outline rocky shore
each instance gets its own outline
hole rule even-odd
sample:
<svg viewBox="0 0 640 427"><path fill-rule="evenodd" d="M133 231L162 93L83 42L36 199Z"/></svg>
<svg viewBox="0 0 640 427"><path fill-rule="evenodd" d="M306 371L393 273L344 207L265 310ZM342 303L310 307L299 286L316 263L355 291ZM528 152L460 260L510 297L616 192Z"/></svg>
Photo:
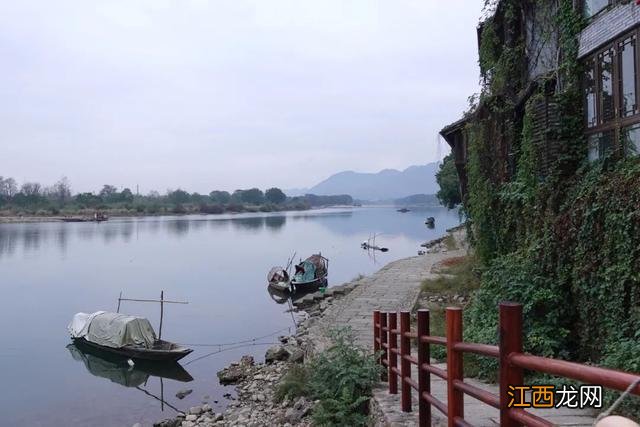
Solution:
<svg viewBox="0 0 640 427"><path fill-rule="evenodd" d="M287 427L311 425L308 417L314 404L303 397L292 401L286 399L282 402L276 402L274 396L277 385L282 377L294 364L302 363L314 353L319 338L310 332L310 327L318 322L326 310L358 286L359 279L343 285L329 288L324 292L311 293L293 303L302 318L297 325L297 331L293 336L279 336L280 343L266 350L264 363L256 363L252 356L243 356L241 360L233 363L217 373L220 384L236 384L237 399L231 402L224 413L215 413L211 406L207 404L190 408L186 413L179 414L175 417L155 423L153 427L192 427L237 426L255 427L269 425L279 425Z"/></svg>

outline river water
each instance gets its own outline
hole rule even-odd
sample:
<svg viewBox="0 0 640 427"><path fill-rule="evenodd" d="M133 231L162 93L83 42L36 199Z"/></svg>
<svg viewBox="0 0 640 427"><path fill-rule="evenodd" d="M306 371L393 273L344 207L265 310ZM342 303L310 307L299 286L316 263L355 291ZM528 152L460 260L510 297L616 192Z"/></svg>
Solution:
<svg viewBox="0 0 640 427"><path fill-rule="evenodd" d="M360 274L370 274L393 260L416 255L420 243L441 236L446 228L459 224L458 213L441 208L419 209L403 214L392 208L355 208L269 214L126 218L116 218L104 223L54 223L0 224L0 288L2 292L0 365L2 425L57 426L130 426L137 422L147 425L206 401L220 412L228 402L222 395L233 392L233 386L219 386L215 372L245 354L252 354L260 362L269 343L277 341L277 336L293 331L293 320L287 304L277 304L266 291L266 274L273 265L283 265L295 250L298 258L319 252L329 259L329 285L341 284ZM190 344L195 351L180 362L185 371L155 372L95 357L71 346L66 327L75 312L115 311L119 293L128 298L157 299L162 289L166 299L189 301L189 305L165 305L163 339ZM158 331L159 305L151 303L122 302L121 312L147 317ZM377 243L390 249L388 253L369 254L359 246L372 233L379 233ZM264 336L256 345L217 346L212 344L231 343ZM436 227L430 230L423 224L426 216L436 217ZM181 389L194 390L181 401L174 394Z"/></svg>

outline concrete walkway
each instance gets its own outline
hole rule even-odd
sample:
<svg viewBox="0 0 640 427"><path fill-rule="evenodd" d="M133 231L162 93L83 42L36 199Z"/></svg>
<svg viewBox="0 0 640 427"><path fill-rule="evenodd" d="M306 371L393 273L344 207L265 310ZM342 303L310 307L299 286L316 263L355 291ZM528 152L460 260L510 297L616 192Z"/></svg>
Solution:
<svg viewBox="0 0 640 427"><path fill-rule="evenodd" d="M373 335L372 314L374 310L391 311L412 310L420 293L420 285L423 280L438 276L430 271L434 265L448 258L466 255L466 248L451 251L432 253L400 260L390 263L372 276L358 280L354 290L328 307L319 321L310 326L310 334L315 337L317 350L320 350L328 345L328 340L324 338L329 327L348 326L353 330L358 345L367 348L373 348ZM380 409L385 420L382 424L393 426L411 426L417 424L417 401L413 404L416 412L404 413L400 411L399 395L390 395L384 383L374 393L375 404ZM477 426L495 426L499 424L498 410L465 395L465 420ZM586 411L552 409L545 412L537 410L536 414L543 416L557 425L572 426L591 426L594 420ZM436 397L446 403L446 382L431 374L431 390ZM472 384L497 394L497 386L483 383L473 379L464 379ZM437 409L433 408L434 425L442 425L444 418ZM463 247L464 233L453 233L459 247ZM417 373L413 372L413 378L417 378ZM414 402L417 395L413 392Z"/></svg>

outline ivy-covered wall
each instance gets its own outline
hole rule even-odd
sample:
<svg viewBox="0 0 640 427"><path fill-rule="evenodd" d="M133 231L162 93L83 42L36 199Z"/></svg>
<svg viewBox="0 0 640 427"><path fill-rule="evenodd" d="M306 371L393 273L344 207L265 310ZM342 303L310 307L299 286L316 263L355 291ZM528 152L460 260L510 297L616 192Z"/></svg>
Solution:
<svg viewBox="0 0 640 427"><path fill-rule="evenodd" d="M466 313L466 339L478 342L496 342L497 303L504 300L520 301L524 306L526 350L539 355L559 357L640 372L640 162L639 158L609 159L603 163L588 164L586 142L583 135L583 116L580 83L582 70L577 58L577 38L583 23L571 0L560 0L554 15L557 21L548 30L554 32L560 49L558 70L535 82L528 80L523 31L524 1L502 0L495 14L482 25L480 64L485 84L466 129L469 139L467 172L469 185L464 207L469 218L469 233L481 264L482 284ZM554 126L540 126L540 106L551 107ZM638 401L628 400L622 411L640 413ZM485 374L495 367L488 361L484 366ZM534 2L543 6L554 2Z"/></svg>

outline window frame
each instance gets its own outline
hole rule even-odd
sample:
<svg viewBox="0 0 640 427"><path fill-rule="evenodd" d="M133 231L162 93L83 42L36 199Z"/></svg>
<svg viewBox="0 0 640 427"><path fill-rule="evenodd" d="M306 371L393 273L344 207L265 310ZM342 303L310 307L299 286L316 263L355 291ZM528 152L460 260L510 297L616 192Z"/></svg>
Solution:
<svg viewBox="0 0 640 427"><path fill-rule="evenodd" d="M590 21L602 14L602 13L606 11L616 4L618 2L615 0L609 0L607 1L607 5L605 6L597 12L590 16L586 16L586 12L587 8L586 6L587 0L582 0L580 3L580 13L582 17L588 21Z"/></svg>
<svg viewBox="0 0 640 427"><path fill-rule="evenodd" d="M587 66L593 65L595 85L595 125L589 127L588 116L586 108L587 104L587 88L586 81L583 81L583 104L585 108L583 121L586 136L612 131L614 139L613 152L619 155L625 155L621 142L622 134L621 129L640 123L640 26L632 30L628 31L602 46L583 60ZM619 53L621 48L631 37L635 41L630 45L634 47L635 96L636 111L632 114L627 116L622 115L623 102L622 95L622 58ZM603 122L602 105L603 107L601 76L602 67L601 60L606 51L612 51L612 82L613 104L614 111L612 119Z"/></svg>

